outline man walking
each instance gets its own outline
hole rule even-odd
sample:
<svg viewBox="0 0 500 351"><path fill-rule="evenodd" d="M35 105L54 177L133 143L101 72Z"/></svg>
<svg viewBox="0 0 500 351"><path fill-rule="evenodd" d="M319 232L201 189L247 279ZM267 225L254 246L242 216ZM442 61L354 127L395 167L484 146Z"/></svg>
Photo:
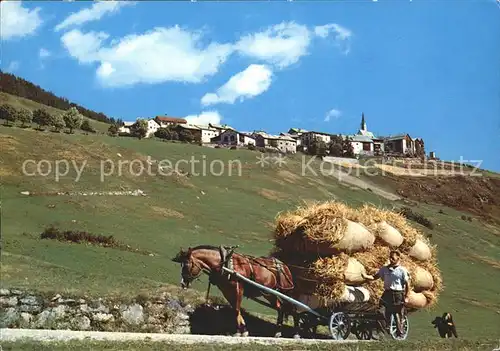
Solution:
<svg viewBox="0 0 500 351"><path fill-rule="evenodd" d="M384 292L381 298L381 302L385 308L385 317L388 325L390 322L390 317L393 312L397 313L397 327L399 335L403 334L402 325L402 311L404 303L408 302L409 286L409 274L406 268L400 265L400 254L397 250L392 250L389 255L389 259L390 263L386 266L381 267L377 273L374 276L363 274L363 279L372 280L382 278L384 282Z"/></svg>

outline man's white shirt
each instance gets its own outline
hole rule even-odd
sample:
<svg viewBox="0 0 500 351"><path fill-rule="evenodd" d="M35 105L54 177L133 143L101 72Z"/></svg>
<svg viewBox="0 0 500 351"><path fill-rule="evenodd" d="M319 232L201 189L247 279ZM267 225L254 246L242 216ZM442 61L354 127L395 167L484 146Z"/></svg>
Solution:
<svg viewBox="0 0 500 351"><path fill-rule="evenodd" d="M379 269L378 274L384 281L384 290L400 291L404 291L404 283L409 283L410 277L407 269L402 266L391 267L389 266L384 266Z"/></svg>

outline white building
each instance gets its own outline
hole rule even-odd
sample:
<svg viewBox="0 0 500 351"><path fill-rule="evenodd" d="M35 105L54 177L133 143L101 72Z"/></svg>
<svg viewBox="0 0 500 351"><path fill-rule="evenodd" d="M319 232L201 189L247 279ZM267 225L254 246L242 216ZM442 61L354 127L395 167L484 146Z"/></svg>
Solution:
<svg viewBox="0 0 500 351"><path fill-rule="evenodd" d="M155 132L159 129L160 129L160 125L154 120L153 119L149 119L147 122L147 128L146 137L150 137L154 135Z"/></svg>
<svg viewBox="0 0 500 351"><path fill-rule="evenodd" d="M165 128L169 126L174 126L180 124L187 124L187 120L182 118L171 117L167 116L157 116L156 115L155 120L162 128Z"/></svg>
<svg viewBox="0 0 500 351"><path fill-rule="evenodd" d="M277 139L277 146L282 152L287 153L296 153L297 151L297 140L291 137L287 136L283 136L279 135Z"/></svg>
<svg viewBox="0 0 500 351"><path fill-rule="evenodd" d="M130 134L130 127L136 123L137 122L124 122L124 125L119 128L118 131L119 133Z"/></svg>
<svg viewBox="0 0 500 351"><path fill-rule="evenodd" d="M201 139L202 143L211 143L211 139L219 135L220 131L215 128L209 127L210 126L193 125L196 127L201 131Z"/></svg>
<svg viewBox="0 0 500 351"><path fill-rule="evenodd" d="M411 136L407 134L400 134L402 135L397 135L384 138L384 144L386 152L392 154L399 154L403 155L408 154L415 154L416 150L415 140Z"/></svg>
<svg viewBox="0 0 500 351"><path fill-rule="evenodd" d="M297 147L301 146L302 144L302 139L301 137L303 134L308 132L307 130L299 128L290 128L288 132L289 133L281 133L281 135L288 136L289 136L295 139L297 143Z"/></svg>
<svg viewBox="0 0 500 351"><path fill-rule="evenodd" d="M374 144L373 140L369 136L361 135L354 135L349 137L351 140L351 144L353 147L353 151L354 155L373 155L374 148Z"/></svg>
<svg viewBox="0 0 500 351"><path fill-rule="evenodd" d="M302 147L303 146L303 151L307 151L310 146L317 140L322 141L328 146L332 139L332 134L328 133L312 131L308 131L301 134L300 138Z"/></svg>
<svg viewBox="0 0 500 351"><path fill-rule="evenodd" d="M256 143L255 138L247 133L239 132L232 129L228 129L216 136L216 137L212 138L212 142L216 143L220 145L229 145L240 146L253 144L254 146Z"/></svg>
<svg viewBox="0 0 500 351"><path fill-rule="evenodd" d="M216 129L219 133L219 135L227 130L231 130L235 131L235 129L230 126L226 124L222 125L217 124L209 123L208 127Z"/></svg>
<svg viewBox="0 0 500 351"><path fill-rule="evenodd" d="M256 146L263 147L272 147L276 148L285 153L296 153L297 149L297 143L295 139L287 136L279 135L272 135L261 131L259 132L254 132L252 136L254 137L256 142Z"/></svg>
<svg viewBox="0 0 500 351"><path fill-rule="evenodd" d="M300 133L295 134L293 133L280 133L280 136L288 137L294 139L296 143L296 146L299 147L302 143L300 136L302 135L302 133L298 134Z"/></svg>

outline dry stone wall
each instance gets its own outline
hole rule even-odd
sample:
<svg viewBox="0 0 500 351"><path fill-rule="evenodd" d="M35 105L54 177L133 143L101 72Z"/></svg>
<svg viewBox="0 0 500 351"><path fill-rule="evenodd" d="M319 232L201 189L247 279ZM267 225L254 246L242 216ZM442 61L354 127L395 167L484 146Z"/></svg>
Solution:
<svg viewBox="0 0 500 351"><path fill-rule="evenodd" d="M190 333L190 315L195 311L191 305L185 305L167 293L162 293L155 297L127 303L112 301L101 298L95 299L83 299L65 298L59 294L52 297L45 297L39 294L16 289L0 289L0 328L56 329L135 332L148 332L186 334Z"/></svg>

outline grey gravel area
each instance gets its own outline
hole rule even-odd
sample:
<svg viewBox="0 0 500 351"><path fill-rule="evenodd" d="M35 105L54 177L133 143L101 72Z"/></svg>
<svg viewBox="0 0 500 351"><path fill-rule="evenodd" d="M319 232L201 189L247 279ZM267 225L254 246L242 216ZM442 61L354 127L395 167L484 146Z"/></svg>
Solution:
<svg viewBox="0 0 500 351"><path fill-rule="evenodd" d="M214 344L236 344L255 343L267 345L300 344L316 344L321 343L344 344L358 343L358 340L345 340L339 341L331 340L297 339L283 338L249 337L216 336L208 335L174 334L110 332L84 331L58 330L18 329L0 329L0 337L1 341L19 341L23 340L48 341L91 340L116 341L159 341L183 344L202 344L207 343Z"/></svg>

